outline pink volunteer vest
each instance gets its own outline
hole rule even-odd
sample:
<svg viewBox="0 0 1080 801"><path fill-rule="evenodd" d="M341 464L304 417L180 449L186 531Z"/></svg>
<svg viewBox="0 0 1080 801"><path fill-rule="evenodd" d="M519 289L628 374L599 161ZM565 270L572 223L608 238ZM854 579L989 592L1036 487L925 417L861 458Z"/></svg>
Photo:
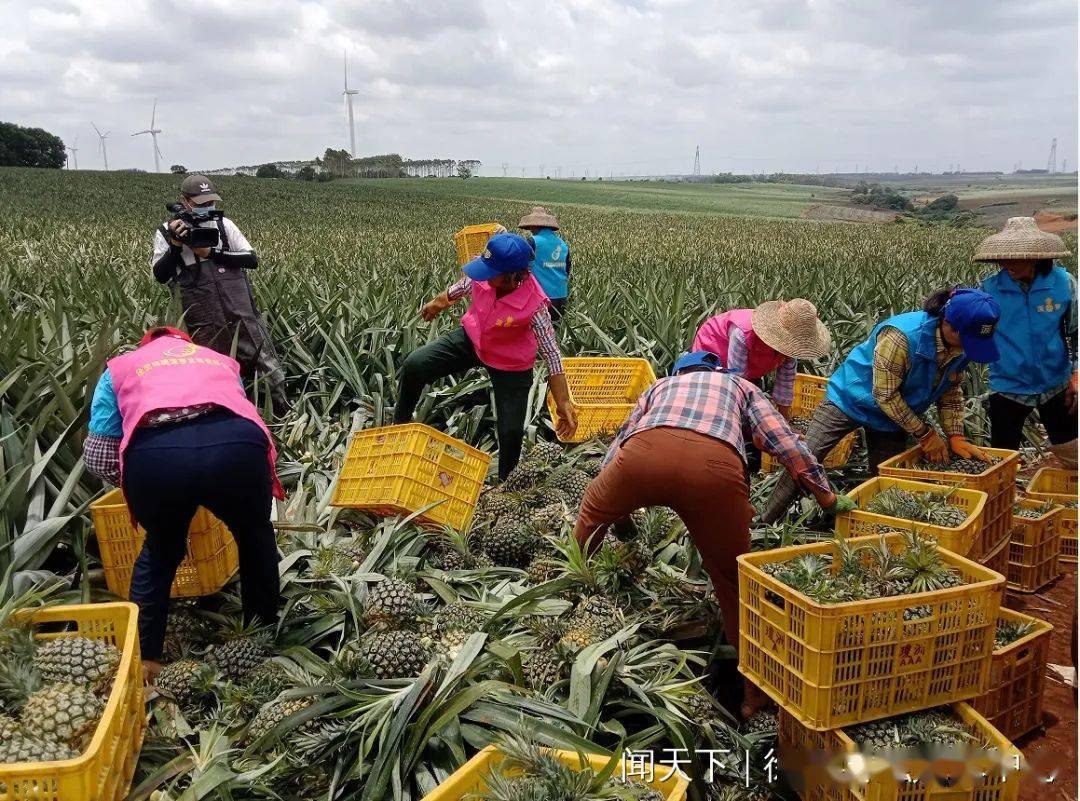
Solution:
<svg viewBox="0 0 1080 801"><path fill-rule="evenodd" d="M722 365L727 366L727 361L729 342L729 327L734 324L742 333L748 348L749 354L746 374L742 377L751 381L755 381L779 368L788 358L765 345L754 333L751 322L753 313L753 309L736 309L714 316L703 324L696 334L692 349L712 352L719 357Z"/></svg>
<svg viewBox="0 0 1080 801"><path fill-rule="evenodd" d="M551 303L531 272L527 279L514 291L500 298L487 281L472 282L472 303L462 319L462 324L482 363L495 369L511 371L531 370L538 352L538 343L531 326L534 314L542 307Z"/></svg>
<svg viewBox="0 0 1080 801"><path fill-rule="evenodd" d="M246 397L240 381L240 366L234 359L176 337L162 336L133 351L110 360L108 365L122 420L123 434L120 447L120 465L122 474L126 449L141 420L148 414L158 410L213 403L257 424L267 437L274 496L281 499L285 496L276 472L276 451L271 435L254 406Z"/></svg>

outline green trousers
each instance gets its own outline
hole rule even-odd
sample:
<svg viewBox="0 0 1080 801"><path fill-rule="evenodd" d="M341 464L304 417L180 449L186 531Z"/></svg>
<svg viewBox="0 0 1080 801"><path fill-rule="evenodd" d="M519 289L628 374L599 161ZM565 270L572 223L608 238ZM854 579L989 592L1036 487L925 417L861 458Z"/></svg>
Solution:
<svg viewBox="0 0 1080 801"><path fill-rule="evenodd" d="M490 378L495 398L496 431L499 450L498 475L503 480L520 460L529 393L532 385L533 371L505 371L482 365L464 329L459 326L437 340L410 353L401 367L394 419L396 424L410 422L425 386L440 379L461 373L475 367L484 367Z"/></svg>

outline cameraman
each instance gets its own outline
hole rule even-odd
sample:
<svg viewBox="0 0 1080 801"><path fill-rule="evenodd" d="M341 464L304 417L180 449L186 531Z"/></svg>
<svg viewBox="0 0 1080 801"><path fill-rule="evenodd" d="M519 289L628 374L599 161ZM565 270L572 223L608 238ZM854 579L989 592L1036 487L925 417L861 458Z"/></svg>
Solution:
<svg viewBox="0 0 1080 801"><path fill-rule="evenodd" d="M275 414L282 415L289 408L284 388L284 374L261 314L257 310L248 271L258 267L258 259L250 244L234 223L217 210L215 204L222 199L207 176L192 174L181 183L179 203L168 206L175 212L174 218L156 230L151 264L156 281L178 287L185 322L194 342L228 355L236 337L236 355L246 379L252 379L258 372L265 380ZM216 243L208 246L189 246L192 241Z"/></svg>

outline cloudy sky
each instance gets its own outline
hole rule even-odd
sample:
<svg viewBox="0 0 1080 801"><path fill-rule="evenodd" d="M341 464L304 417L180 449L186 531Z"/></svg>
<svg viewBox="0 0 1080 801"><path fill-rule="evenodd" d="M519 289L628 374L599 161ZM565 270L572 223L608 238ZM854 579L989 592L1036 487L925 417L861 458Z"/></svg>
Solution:
<svg viewBox="0 0 1080 801"><path fill-rule="evenodd" d="M348 50L356 104L357 150L362 154L398 152L408 157L477 158L486 174L536 175L541 166L575 175L687 172L699 144L703 171L831 171L912 169L999 169L1045 166L1051 137L1058 137L1058 160L1077 164L1077 5L1075 0L570 0L311 0L0 0L0 120L47 128L70 144L77 135L80 168L102 165L91 120L108 132L109 166L153 168L150 138L129 135L148 126L155 96L163 162L203 168L317 156L328 146L348 147L342 88L342 55Z"/></svg>

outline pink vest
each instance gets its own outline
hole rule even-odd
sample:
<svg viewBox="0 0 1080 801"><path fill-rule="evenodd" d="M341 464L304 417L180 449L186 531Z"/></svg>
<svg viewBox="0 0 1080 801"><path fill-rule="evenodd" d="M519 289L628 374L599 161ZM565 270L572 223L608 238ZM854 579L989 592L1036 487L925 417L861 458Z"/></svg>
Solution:
<svg viewBox="0 0 1080 801"><path fill-rule="evenodd" d="M160 410L212 403L257 424L267 437L274 496L281 499L285 496L276 472L276 452L271 435L254 406L246 397L240 379L240 366L234 359L207 348L170 336L161 336L131 352L109 360L108 365L122 420L123 434L120 447L120 465L122 474L126 449L141 420L148 414Z"/></svg>
<svg viewBox="0 0 1080 801"><path fill-rule="evenodd" d="M499 370L516 371L532 370L539 349L537 339L531 327L534 314L550 302L540 285L530 273L527 279L514 291L500 298L487 281L472 282L472 303L462 319L462 324L482 364Z"/></svg>
<svg viewBox="0 0 1080 801"><path fill-rule="evenodd" d="M741 377L751 381L755 381L779 368L788 358L768 346L757 337L752 328L753 309L736 309L714 316L703 324L696 334L692 349L710 351L718 356L723 366L727 366L730 326L734 324L742 333L749 352L746 374Z"/></svg>

